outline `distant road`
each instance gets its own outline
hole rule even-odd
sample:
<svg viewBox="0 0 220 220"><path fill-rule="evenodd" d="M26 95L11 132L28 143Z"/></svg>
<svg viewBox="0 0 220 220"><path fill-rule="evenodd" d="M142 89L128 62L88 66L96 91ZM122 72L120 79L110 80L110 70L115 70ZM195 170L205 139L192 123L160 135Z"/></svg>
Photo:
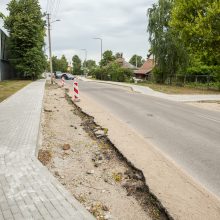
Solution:
<svg viewBox="0 0 220 220"><path fill-rule="evenodd" d="M91 82L86 82L80 81L80 91L87 95L96 101L137 131L148 141L154 144L173 160L189 174L216 195L220 198L220 112L214 112L198 108L181 103L174 102L158 98L135 93L129 91L116 86Z"/></svg>

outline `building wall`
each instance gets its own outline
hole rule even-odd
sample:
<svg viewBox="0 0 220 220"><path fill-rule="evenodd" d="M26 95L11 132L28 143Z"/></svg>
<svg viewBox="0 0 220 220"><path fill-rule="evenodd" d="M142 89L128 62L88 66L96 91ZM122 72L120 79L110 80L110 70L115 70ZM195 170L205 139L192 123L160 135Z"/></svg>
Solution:
<svg viewBox="0 0 220 220"><path fill-rule="evenodd" d="M14 73L13 74L13 70L9 62L8 57L7 45L6 41L7 37L5 33L0 29L0 81L6 80L12 78Z"/></svg>

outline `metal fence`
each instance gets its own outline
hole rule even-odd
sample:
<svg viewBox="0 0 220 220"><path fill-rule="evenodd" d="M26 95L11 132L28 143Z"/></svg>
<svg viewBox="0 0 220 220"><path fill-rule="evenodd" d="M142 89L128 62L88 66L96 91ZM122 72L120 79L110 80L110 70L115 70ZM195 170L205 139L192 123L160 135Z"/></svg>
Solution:
<svg viewBox="0 0 220 220"><path fill-rule="evenodd" d="M213 76L205 75L177 75L173 76L168 76L167 81L166 79L166 84L180 86L191 86L203 89L207 89L220 90L220 82L218 78Z"/></svg>

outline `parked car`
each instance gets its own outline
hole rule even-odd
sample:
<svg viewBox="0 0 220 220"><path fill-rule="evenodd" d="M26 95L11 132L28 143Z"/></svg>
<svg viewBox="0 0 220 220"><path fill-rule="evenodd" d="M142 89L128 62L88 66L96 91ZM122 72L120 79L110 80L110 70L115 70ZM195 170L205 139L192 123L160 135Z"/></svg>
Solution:
<svg viewBox="0 0 220 220"><path fill-rule="evenodd" d="M62 73L61 79L63 76L65 80L74 80L75 78L72 74L68 73L64 73L63 75Z"/></svg>
<svg viewBox="0 0 220 220"><path fill-rule="evenodd" d="M57 79L61 79L61 78L63 74L61 71L56 71L55 74L55 78Z"/></svg>

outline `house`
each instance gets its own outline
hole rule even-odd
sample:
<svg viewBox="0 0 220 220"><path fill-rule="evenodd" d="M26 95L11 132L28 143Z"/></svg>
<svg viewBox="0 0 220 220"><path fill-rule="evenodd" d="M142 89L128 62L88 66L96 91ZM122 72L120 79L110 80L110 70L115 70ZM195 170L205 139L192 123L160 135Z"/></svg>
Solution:
<svg viewBox="0 0 220 220"><path fill-rule="evenodd" d="M150 79L151 75L151 73L155 65L155 64L153 59L147 59L143 65L137 70L134 71L135 77L139 79L143 79L146 80Z"/></svg>
<svg viewBox="0 0 220 220"><path fill-rule="evenodd" d="M123 68L132 69L130 70L134 70L137 68L135 66L124 60L126 59L123 58L123 54L120 54L120 57L116 59L116 62Z"/></svg>
<svg viewBox="0 0 220 220"><path fill-rule="evenodd" d="M6 39L7 41L7 36L0 28L0 81L6 80L12 78L13 76L13 70L11 66L10 65L8 55Z"/></svg>

